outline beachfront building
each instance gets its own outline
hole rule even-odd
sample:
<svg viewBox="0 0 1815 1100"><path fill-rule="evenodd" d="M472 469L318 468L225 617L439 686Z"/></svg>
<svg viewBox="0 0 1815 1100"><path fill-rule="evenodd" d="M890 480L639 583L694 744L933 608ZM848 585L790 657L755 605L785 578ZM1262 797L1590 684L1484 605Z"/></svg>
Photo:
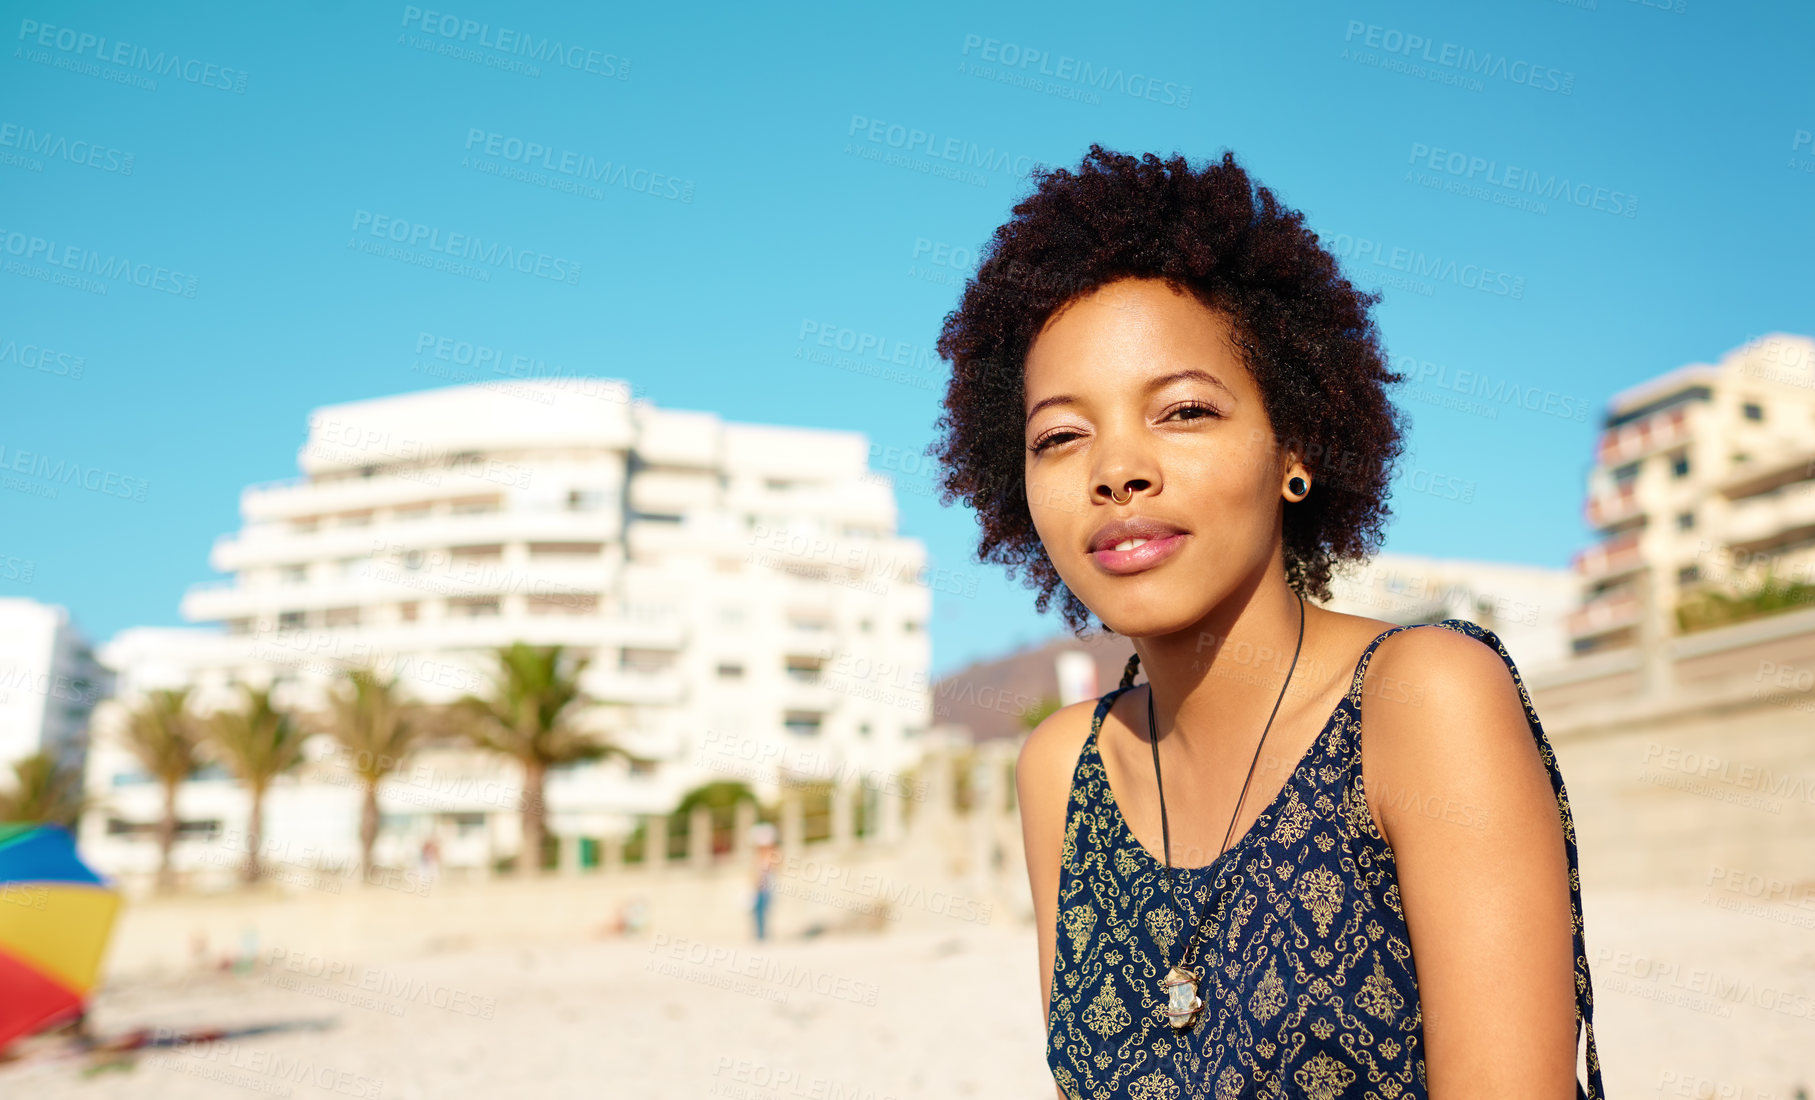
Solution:
<svg viewBox="0 0 1815 1100"><path fill-rule="evenodd" d="M1568 659L1569 647L1566 626L1579 586L1569 570L1517 564L1382 553L1362 563L1344 566L1331 579L1332 598L1323 605L1332 610L1407 626L1456 618L1471 621L1496 633L1522 672L1529 674Z"/></svg>
<svg viewBox="0 0 1815 1100"><path fill-rule="evenodd" d="M42 752L52 757L60 768L81 770L90 717L96 703L109 690L109 678L65 608L25 598L0 598L0 784L9 782L15 762ZM22 566L16 559L10 559L14 572ZM22 563L28 569L36 563Z"/></svg>
<svg viewBox="0 0 1815 1100"><path fill-rule="evenodd" d="M1815 582L1815 339L1773 333L1731 351L1717 364L1690 364L1616 395L1609 404L1588 485L1585 514L1600 538L1574 558L1583 593L1569 627L1572 650L1578 657L1633 648L1649 649L1683 631L1679 608L1692 619L1721 600L1755 599L1769 585Z"/></svg>
<svg viewBox="0 0 1815 1100"><path fill-rule="evenodd" d="M430 703L488 690L491 650L515 642L564 646L587 657L588 726L651 763L632 767L619 759L556 769L547 785L551 832L566 838L623 835L635 815L669 811L687 790L714 780L743 780L767 798L786 782L897 772L911 764L928 721L929 590L923 544L899 536L892 486L868 470L868 443L861 434L726 422L716 415L656 408L610 379L565 379L469 385L326 407L311 414L298 477L245 489L240 530L215 542L210 564L226 578L190 589L181 610L198 628L125 630L102 653L120 675L120 692L96 717L104 734L151 688L190 685L203 709L232 702L231 684L273 685L281 702L300 711L319 710L337 669L370 663ZM406 864L431 836L444 863L481 863L515 851L520 800L511 763L469 747L435 746L381 790L381 863ZM305 765L271 791L264 816L268 847L278 859L303 851L344 859L356 852L358 791L343 760L320 738ZM107 799L87 824L85 853L110 872L149 872L162 799L117 740L101 736L90 761L90 781ZM196 775L178 795L185 837L178 865L205 873L245 830L248 797L217 771Z"/></svg>

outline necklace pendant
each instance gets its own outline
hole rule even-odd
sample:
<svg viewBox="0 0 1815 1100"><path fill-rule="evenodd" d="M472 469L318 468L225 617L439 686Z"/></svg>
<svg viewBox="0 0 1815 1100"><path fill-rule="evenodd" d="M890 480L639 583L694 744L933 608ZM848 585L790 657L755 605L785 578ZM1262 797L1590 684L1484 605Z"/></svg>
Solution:
<svg viewBox="0 0 1815 1100"><path fill-rule="evenodd" d="M1196 971L1180 966L1174 966L1160 984L1167 998L1165 1013L1172 1028L1180 1030L1189 1027L1204 1004L1197 994L1197 983L1200 977Z"/></svg>

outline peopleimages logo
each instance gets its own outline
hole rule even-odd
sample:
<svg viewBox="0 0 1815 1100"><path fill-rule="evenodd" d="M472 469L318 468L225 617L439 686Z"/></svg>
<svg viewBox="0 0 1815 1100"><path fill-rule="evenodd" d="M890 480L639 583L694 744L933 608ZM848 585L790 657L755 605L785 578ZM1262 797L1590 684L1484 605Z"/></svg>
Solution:
<svg viewBox="0 0 1815 1100"><path fill-rule="evenodd" d="M1400 58L1415 59L1442 70L1504 80L1538 90L1572 95L1575 73L1488 51L1479 51L1450 42L1439 43L1423 36L1356 20L1349 20L1343 41ZM1411 75L1427 75L1420 69Z"/></svg>
<svg viewBox="0 0 1815 1100"><path fill-rule="evenodd" d="M536 169L578 181L614 186L655 197L691 203L695 188L695 182L609 160L600 161L594 156L569 150L559 150L547 145L477 128L469 128L465 143L466 150L530 169ZM531 172L524 182L539 182Z"/></svg>
<svg viewBox="0 0 1815 1100"><path fill-rule="evenodd" d="M123 281L139 287L191 299L197 295L198 278L172 269L49 239L0 228L0 252L30 264L40 264L110 280ZM97 283L103 294L107 284Z"/></svg>
<svg viewBox="0 0 1815 1100"><path fill-rule="evenodd" d="M160 76L173 76L191 84L244 94L248 75L243 71L160 50L154 54L147 48L83 31L21 19L18 41L67 54L71 60L92 57L94 61ZM28 60L49 64L48 56L16 53ZM136 82L155 90L156 84L139 78ZM86 75L101 75L100 71L89 65ZM60 63L57 67L72 67Z"/></svg>
<svg viewBox="0 0 1815 1100"><path fill-rule="evenodd" d="M42 132L11 122L0 123L0 147L19 150L22 155L59 160L122 175L132 175L135 158L133 153L82 139L71 140L67 136L49 132Z"/></svg>
<svg viewBox="0 0 1815 1100"><path fill-rule="evenodd" d="M365 210L358 209L353 220L354 232L411 249L421 249L455 259L495 268L505 268L553 281L578 284L583 269L582 265L568 259L509 245Z"/></svg>
<svg viewBox="0 0 1815 1100"><path fill-rule="evenodd" d="M1338 234L1329 241L1330 250L1339 258L1367 262L1373 266L1409 277L1445 282L1461 288L1518 300L1523 298L1525 279L1475 263L1464 263L1402 247L1390 247L1369 239Z"/></svg>
<svg viewBox="0 0 1815 1100"><path fill-rule="evenodd" d="M570 45L552 37L537 38L530 33L491 25L451 14L412 6L404 6L402 25L461 45L477 47L546 64L556 64L574 70L619 80L629 79L631 64L628 59L581 45Z"/></svg>
<svg viewBox="0 0 1815 1100"><path fill-rule="evenodd" d="M941 137L929 131L853 114L847 132L848 137L860 136L868 142L909 153L916 153L969 168L992 172L1003 172L1017 178L1029 176L1036 162L1030 157L952 137Z"/></svg>
<svg viewBox="0 0 1815 1100"><path fill-rule="evenodd" d="M1533 169L1422 143L1412 143L1408 163L1444 173L1468 181L1477 181L1495 187L1548 199L1565 201L1580 207L1632 218L1637 212L1638 199L1631 194L1586 183L1574 183L1566 176L1546 175ZM1406 179L1413 180L1409 170Z"/></svg>
<svg viewBox="0 0 1815 1100"><path fill-rule="evenodd" d="M1138 73L1128 73L1118 67L1100 66L1068 56L975 34L965 34L962 55L968 58L974 54L983 61L1003 67L1001 71L979 68L970 75L987 76L1012 84L1011 74L1032 74L1102 92L1114 93L1183 109L1189 106L1192 86ZM1035 90L1052 92L1053 88L1030 84ZM1073 93L1065 98L1082 98Z"/></svg>

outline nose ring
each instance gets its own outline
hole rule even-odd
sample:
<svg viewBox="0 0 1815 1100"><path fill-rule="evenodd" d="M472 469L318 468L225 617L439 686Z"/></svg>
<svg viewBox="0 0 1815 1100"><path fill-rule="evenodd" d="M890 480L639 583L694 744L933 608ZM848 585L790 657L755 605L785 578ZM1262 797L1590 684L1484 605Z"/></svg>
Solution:
<svg viewBox="0 0 1815 1100"><path fill-rule="evenodd" d="M1119 505L1128 504L1132 499L1133 494L1132 490L1128 490L1126 497L1119 497L1112 491L1110 495L1113 502Z"/></svg>

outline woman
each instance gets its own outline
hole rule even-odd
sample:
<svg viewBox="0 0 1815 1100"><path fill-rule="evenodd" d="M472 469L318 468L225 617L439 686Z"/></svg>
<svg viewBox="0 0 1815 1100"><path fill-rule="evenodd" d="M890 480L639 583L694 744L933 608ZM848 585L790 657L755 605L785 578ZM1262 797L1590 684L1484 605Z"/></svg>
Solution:
<svg viewBox="0 0 1815 1100"><path fill-rule="evenodd" d="M1038 936L1048 1062L1061 1097L1557 1098L1581 1096L1576 1051L1586 1022L1588 1097L1601 1097L1572 824L1560 774L1516 669L1492 633L1460 620L1412 629L1320 609L1334 566L1376 549L1401 436L1371 310L1379 296L1355 290L1298 214L1252 183L1230 154L1196 172L1182 159L1134 158L1093 148L1077 171L1045 171L996 236L938 343L953 369L937 446L946 503L960 497L980 513L980 558L1025 570L1043 612L1055 598L1075 632L1100 624L1130 639L1135 653L1117 691L1055 712L1024 743L1016 773Z"/></svg>

